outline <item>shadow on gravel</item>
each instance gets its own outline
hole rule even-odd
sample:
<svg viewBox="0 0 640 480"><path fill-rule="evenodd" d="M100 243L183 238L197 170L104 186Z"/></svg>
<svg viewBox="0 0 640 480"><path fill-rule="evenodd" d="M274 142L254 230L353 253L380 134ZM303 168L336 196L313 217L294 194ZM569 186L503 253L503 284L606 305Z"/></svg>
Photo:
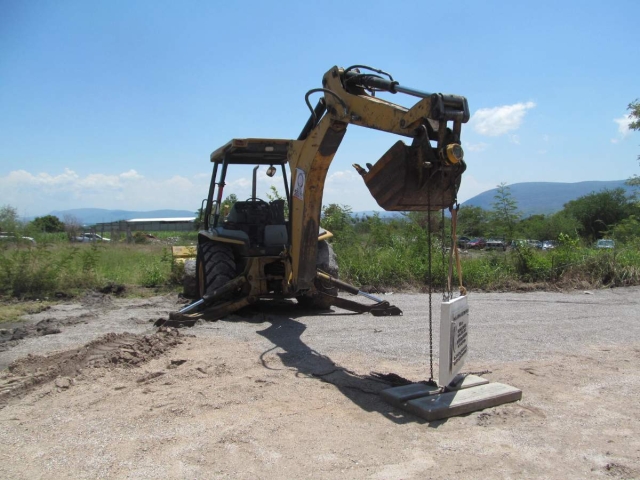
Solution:
<svg viewBox="0 0 640 480"><path fill-rule="evenodd" d="M306 325L294 319L303 316L316 316L346 315L342 313L323 312L304 310L293 302L273 302L273 304L262 304L244 309L240 314L248 323L271 323L270 327L256 332L275 345L261 354L260 358L264 368L271 369L265 360L266 355L277 348L284 351L276 353L284 366L296 369L297 374L333 385L347 398L364 410L370 412L377 412L395 423L402 424L413 422L422 423L428 422L395 408L380 399L379 392L394 385L371 375L360 375L337 364L329 357L318 352L311 348L300 339L306 329Z"/></svg>

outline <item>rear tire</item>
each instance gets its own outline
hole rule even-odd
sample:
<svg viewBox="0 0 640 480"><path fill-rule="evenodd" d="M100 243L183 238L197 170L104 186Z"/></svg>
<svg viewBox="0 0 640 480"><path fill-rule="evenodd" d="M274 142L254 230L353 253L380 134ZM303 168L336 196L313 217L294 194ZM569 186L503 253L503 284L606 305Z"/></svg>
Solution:
<svg viewBox="0 0 640 480"><path fill-rule="evenodd" d="M198 291L201 298L205 295L210 295L217 289L221 287L236 277L236 264L232 249L229 246L215 242L204 242L199 244L197 258L197 267Z"/></svg>
<svg viewBox="0 0 640 480"><path fill-rule="evenodd" d="M305 308L324 310L328 310L332 304L331 299L324 294L330 295L335 297L338 296L338 288L329 284L325 284L317 278L314 282L317 291L312 294L301 295L296 297L299 304ZM318 245L317 261L316 263L317 269L324 271L334 278L338 278L338 267L335 253L329 243L325 241L320 241Z"/></svg>

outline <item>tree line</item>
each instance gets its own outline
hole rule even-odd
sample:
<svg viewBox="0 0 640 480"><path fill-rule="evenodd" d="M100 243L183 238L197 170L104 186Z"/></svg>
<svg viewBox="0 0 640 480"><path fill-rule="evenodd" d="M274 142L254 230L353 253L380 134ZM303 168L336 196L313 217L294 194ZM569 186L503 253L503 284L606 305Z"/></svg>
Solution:
<svg viewBox="0 0 640 480"><path fill-rule="evenodd" d="M523 216L507 185L503 183L498 186L490 211L476 206L461 206L458 213L457 236L498 238L508 242L515 239L557 240L561 234L580 240L587 244L602 238L613 238L626 242L640 239L640 205L635 194L630 195L622 188L596 192L580 197L565 204L562 210L549 215L541 214ZM399 218L384 219L377 215L365 216L354 215L348 205L331 204L323 208L322 222L324 227L335 233L337 237L345 236L348 242L353 235L364 234L386 230L388 234L406 229L409 223L425 228L428 222L428 215L424 212L411 212ZM431 232L450 231L450 218L444 219L438 214L431 213Z"/></svg>
<svg viewBox="0 0 640 480"><path fill-rule="evenodd" d="M636 192L629 194L622 188L591 193L566 203L560 211L549 215L541 214L523 216L506 183L499 184L490 211L474 206L461 206L458 212L457 236L492 237L510 241L516 239L557 240L561 237L589 244L601 238L613 238L624 243L640 243L640 203ZM424 229L430 220L431 231L446 231L450 226L450 220L433 214L429 216L424 212L411 212L398 219L384 220L377 215L360 217L353 214L350 206L337 204L331 204L323 207L322 220L324 227L344 237L346 242L353 241L353 235L374 233L378 237L394 234L419 226ZM628 104L630 130L640 131L640 98ZM640 176L635 175L627 180L627 185L640 188Z"/></svg>
<svg viewBox="0 0 640 480"><path fill-rule="evenodd" d="M48 215L37 217L30 221L25 222L20 219L16 208L10 205L5 205L0 208L0 232L7 234L21 234L66 233L71 237L78 235L82 226L81 222L75 217L67 214L62 220L56 216L52 215Z"/></svg>

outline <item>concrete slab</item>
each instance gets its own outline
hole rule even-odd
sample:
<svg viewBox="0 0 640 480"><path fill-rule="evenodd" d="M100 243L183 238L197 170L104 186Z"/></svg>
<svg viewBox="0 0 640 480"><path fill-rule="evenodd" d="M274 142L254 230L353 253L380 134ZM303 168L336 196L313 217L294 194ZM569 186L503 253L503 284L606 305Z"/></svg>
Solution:
<svg viewBox="0 0 640 480"><path fill-rule="evenodd" d="M404 408L404 404L408 401L417 398L439 393L440 389L437 387L420 383L414 383L412 384L395 387L383 390L380 394L381 398L385 400L388 403L399 408Z"/></svg>
<svg viewBox="0 0 640 480"><path fill-rule="evenodd" d="M460 374L455 377L449 385L444 388L446 392L450 391L454 391L486 384L488 384L489 380L483 378L475 375L464 375Z"/></svg>
<svg viewBox="0 0 640 480"><path fill-rule="evenodd" d="M440 393L440 388L422 383L414 383L412 384L395 387L383 390L380 394L381 398L395 407L402 408L407 401L425 396L432 395ZM483 378L475 375L465 375L461 374L456 376L449 386L446 387L445 391L452 391L459 390L489 383L489 380Z"/></svg>
<svg viewBox="0 0 640 480"><path fill-rule="evenodd" d="M408 411L429 421L438 420L477 411L507 403L517 401L522 398L522 391L514 387L498 383L489 383L487 384L461 390L423 397L408 401L404 407Z"/></svg>

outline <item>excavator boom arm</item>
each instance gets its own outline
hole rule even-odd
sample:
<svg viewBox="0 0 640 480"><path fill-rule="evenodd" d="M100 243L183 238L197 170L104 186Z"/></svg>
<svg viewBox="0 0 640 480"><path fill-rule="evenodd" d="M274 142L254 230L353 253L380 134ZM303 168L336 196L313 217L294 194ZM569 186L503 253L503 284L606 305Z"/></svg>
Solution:
<svg viewBox="0 0 640 480"><path fill-rule="evenodd" d="M326 174L349 124L357 125L412 138L412 145L406 145L401 141L396 142L368 171L359 165L354 165L377 202L384 210L439 210L455 203L462 174L466 168L460 143L461 124L469 121L469 109L464 96L433 94L402 86L389 75L364 74L354 67L346 69L334 67L324 75L321 89L311 90L308 94L321 90L325 95L313 111L298 140L291 142L288 155L292 181L291 197L292 201L291 228L292 288L296 290L312 289L316 271L317 239ZM404 93L421 99L409 109L374 96L376 91Z"/></svg>

